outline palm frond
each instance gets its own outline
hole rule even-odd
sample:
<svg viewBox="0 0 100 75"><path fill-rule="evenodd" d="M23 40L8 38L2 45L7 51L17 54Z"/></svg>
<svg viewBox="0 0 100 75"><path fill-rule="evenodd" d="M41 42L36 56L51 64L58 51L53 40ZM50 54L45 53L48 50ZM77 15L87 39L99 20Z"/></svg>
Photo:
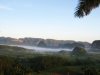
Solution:
<svg viewBox="0 0 100 75"><path fill-rule="evenodd" d="M100 0L79 0L79 3L77 7L76 8L75 16L80 18L81 17L88 15L92 10L93 9L99 6L100 4Z"/></svg>

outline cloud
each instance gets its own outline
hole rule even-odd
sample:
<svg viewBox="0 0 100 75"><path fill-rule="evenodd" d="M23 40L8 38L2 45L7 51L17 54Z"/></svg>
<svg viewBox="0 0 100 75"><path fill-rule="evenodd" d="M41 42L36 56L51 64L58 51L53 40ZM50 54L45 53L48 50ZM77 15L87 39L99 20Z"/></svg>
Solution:
<svg viewBox="0 0 100 75"><path fill-rule="evenodd" d="M0 6L0 11L8 10L9 11L13 10L13 9L7 6L1 5Z"/></svg>

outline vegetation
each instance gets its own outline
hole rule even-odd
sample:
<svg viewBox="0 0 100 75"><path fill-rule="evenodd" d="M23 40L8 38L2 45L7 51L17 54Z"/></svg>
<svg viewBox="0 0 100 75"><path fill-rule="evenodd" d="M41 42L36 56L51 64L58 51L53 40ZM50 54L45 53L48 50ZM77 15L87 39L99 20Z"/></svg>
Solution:
<svg viewBox="0 0 100 75"><path fill-rule="evenodd" d="M86 50L83 48L77 47L76 46L72 52L72 55L79 56L83 56L87 54Z"/></svg>
<svg viewBox="0 0 100 75"><path fill-rule="evenodd" d="M75 16L82 17L88 15L92 10L93 9L99 7L100 3L100 0L79 0L79 3L76 10L75 15Z"/></svg>
<svg viewBox="0 0 100 75"><path fill-rule="evenodd" d="M34 53L30 53L31 56L29 58L26 53L23 57L21 56L17 57L19 56L8 55L10 56L4 54L0 55L0 75L100 75L100 54L90 54L85 55L83 54L88 53L83 50L85 49L79 48L78 47L74 49L71 53L70 55L70 51L69 53L62 53L62 54L58 52L59 53L47 54L37 54L33 52ZM78 53L82 53L82 57L81 55L76 56L78 55L72 54L72 52L74 52L75 50L76 54ZM2 46L5 47L4 49L6 48L7 50L7 46ZM82 51L78 51L79 49ZM76 50L77 48L78 50ZM9 47L8 48L9 50Z"/></svg>

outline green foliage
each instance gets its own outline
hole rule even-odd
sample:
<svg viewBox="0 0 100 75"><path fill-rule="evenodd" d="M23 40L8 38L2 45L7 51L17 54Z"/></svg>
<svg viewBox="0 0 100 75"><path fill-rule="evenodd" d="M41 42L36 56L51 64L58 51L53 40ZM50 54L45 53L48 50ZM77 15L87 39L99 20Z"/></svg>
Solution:
<svg viewBox="0 0 100 75"><path fill-rule="evenodd" d="M72 55L77 56L82 56L86 55L87 52L86 51L84 48L76 47L75 47L72 52Z"/></svg>
<svg viewBox="0 0 100 75"><path fill-rule="evenodd" d="M21 56L22 57L18 56L20 57L10 55L8 56L4 55L0 55L0 75L100 75L100 55L94 54L87 54L85 50L81 48L75 48L75 50L71 52L77 52L74 55L76 56L71 56L68 52L66 56L62 54L62 55L58 53L57 55L57 53L53 54L40 54L34 55L34 52L30 57L28 56L23 57ZM5 46L6 50L8 47L6 48ZM5 49L3 48L2 48L3 50ZM77 51L76 49L77 49L79 50Z"/></svg>

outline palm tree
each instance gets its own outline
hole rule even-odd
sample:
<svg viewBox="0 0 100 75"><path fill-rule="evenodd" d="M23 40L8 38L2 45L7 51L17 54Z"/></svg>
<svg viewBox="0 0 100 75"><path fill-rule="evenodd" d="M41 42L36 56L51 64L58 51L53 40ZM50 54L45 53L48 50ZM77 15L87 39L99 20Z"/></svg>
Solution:
<svg viewBox="0 0 100 75"><path fill-rule="evenodd" d="M77 7L76 8L75 16L80 18L81 17L87 16L89 14L91 14L89 13L93 10L92 9L99 7L100 3L100 0L79 0L79 3Z"/></svg>

